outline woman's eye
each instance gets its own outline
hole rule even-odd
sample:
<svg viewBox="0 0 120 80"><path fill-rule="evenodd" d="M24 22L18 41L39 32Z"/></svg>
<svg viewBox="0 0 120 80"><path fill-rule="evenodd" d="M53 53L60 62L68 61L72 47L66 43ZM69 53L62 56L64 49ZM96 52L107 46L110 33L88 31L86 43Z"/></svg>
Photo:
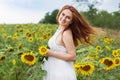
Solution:
<svg viewBox="0 0 120 80"><path fill-rule="evenodd" d="M68 17L67 15L67 19L70 19L69 15Z"/></svg>
<svg viewBox="0 0 120 80"><path fill-rule="evenodd" d="M66 14L62 13L62 17L63 16Z"/></svg>

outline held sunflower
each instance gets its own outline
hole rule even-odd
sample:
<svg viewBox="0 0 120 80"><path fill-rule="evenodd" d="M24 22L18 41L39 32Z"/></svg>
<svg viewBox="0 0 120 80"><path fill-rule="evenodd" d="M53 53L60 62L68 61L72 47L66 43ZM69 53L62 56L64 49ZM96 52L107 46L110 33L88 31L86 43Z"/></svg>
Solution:
<svg viewBox="0 0 120 80"><path fill-rule="evenodd" d="M39 50L40 55L46 55L48 51L47 47L45 46L40 46L38 50Z"/></svg>

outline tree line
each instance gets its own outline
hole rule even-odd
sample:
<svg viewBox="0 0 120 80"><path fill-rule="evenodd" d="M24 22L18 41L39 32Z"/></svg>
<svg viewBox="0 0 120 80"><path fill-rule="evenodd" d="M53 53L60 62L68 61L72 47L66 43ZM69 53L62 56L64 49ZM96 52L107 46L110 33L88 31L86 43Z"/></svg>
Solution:
<svg viewBox="0 0 120 80"><path fill-rule="evenodd" d="M80 11L80 12L90 23L91 24L94 26L99 27L105 28L116 29L120 30L120 10L110 13L104 10L100 11L92 5L89 5L91 6L87 6L90 8L86 11ZM57 24L56 17L56 16L59 11L59 9L55 9L54 11L50 13L48 12L46 13L43 19L38 22L40 23L44 23L47 24L45 23L53 24Z"/></svg>

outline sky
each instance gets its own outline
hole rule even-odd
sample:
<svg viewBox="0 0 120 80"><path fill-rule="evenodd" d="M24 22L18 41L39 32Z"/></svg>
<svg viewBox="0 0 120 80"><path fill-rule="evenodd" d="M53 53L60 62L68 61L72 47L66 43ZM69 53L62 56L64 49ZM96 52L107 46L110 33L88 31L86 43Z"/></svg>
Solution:
<svg viewBox="0 0 120 80"><path fill-rule="evenodd" d="M75 8L79 10L83 10L83 11L88 9L86 5L84 5L78 6L79 3L75 2L72 0L0 0L0 24L16 24L33 23L37 23L42 19L43 19L45 15L47 12L51 12L56 9L60 9L65 5L71 5L75 7ZM120 4L120 0L97 0L102 3L98 5L97 4L97 8L100 10L108 10L106 11L111 12L118 11L119 10L118 5L119 2ZM92 1L94 0L89 0Z"/></svg>

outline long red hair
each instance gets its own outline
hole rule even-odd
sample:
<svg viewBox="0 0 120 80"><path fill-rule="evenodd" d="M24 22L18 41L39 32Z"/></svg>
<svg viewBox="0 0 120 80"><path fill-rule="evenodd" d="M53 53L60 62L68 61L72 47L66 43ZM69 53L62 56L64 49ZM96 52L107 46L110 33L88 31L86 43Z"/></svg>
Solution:
<svg viewBox="0 0 120 80"><path fill-rule="evenodd" d="M95 32L93 28L92 26L91 28L91 26L83 16L72 6L68 5L64 6L58 13L56 18L57 20L57 22L60 15L63 10L68 9L72 12L73 16L72 22L69 26L68 28L70 28L72 32L74 43L76 47L79 43L79 40L81 42L85 42L91 44L89 39L90 35L90 34L94 34Z"/></svg>

